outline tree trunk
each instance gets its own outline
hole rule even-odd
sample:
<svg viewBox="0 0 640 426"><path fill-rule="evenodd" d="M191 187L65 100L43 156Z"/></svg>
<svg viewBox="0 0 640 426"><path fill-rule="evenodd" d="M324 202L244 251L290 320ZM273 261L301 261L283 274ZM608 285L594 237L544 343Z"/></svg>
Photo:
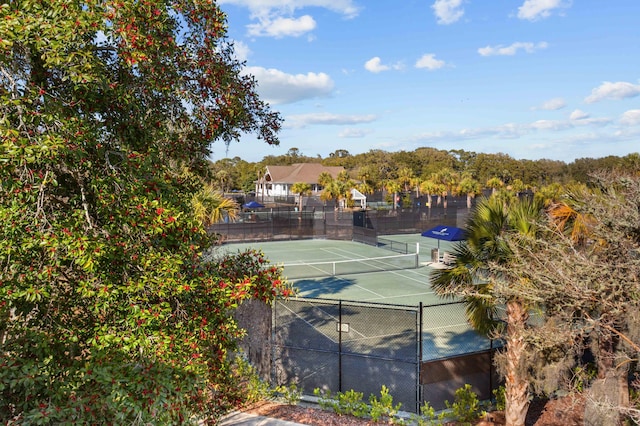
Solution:
<svg viewBox="0 0 640 426"><path fill-rule="evenodd" d="M511 300L506 304L507 324L506 349L506 358L505 397L506 401L505 416L507 426L524 426L527 412L529 407L529 400L528 381L524 379L521 364L521 360L526 348L526 346L521 332L525 326L528 317L528 313L524 307L519 301Z"/></svg>
<svg viewBox="0 0 640 426"><path fill-rule="evenodd" d="M467 194L467 208L470 209L471 209L472 202L472 198L470 194Z"/></svg>
<svg viewBox="0 0 640 426"><path fill-rule="evenodd" d="M622 424L623 420L620 414L620 409L628 408L629 404L628 371L628 363L619 361L616 355L616 348L619 344L618 338L612 332L604 331L597 336L598 352L596 356L598 375L587 392L588 396L585 407L585 425L594 426L598 424L617 425ZM613 321L606 321L610 326Z"/></svg>

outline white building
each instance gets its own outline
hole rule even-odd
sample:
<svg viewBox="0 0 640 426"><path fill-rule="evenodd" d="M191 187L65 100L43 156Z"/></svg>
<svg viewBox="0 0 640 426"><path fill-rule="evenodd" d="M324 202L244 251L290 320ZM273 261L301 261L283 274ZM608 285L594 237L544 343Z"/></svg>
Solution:
<svg viewBox="0 0 640 426"><path fill-rule="evenodd" d="M256 182L256 196L261 196L272 197L296 195L290 191L294 183L306 183L310 184L313 195L318 195L323 189L318 183L318 178L322 172L328 172L335 180L339 173L345 170L343 167L334 167L324 166L318 163L301 163L288 166L266 166L264 173Z"/></svg>

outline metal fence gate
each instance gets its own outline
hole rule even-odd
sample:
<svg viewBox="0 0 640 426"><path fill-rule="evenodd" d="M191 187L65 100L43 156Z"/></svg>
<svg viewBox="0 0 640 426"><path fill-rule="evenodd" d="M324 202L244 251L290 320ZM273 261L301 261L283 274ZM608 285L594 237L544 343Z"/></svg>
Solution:
<svg viewBox="0 0 640 426"><path fill-rule="evenodd" d="M401 402L403 410L416 412L419 401L419 351L420 313L417 307L309 299L297 299L276 302L274 310L274 369L276 385L295 383L306 394L312 394L316 387L333 393L354 390L363 393L366 399L372 394L379 396L382 384L387 386L395 402Z"/></svg>

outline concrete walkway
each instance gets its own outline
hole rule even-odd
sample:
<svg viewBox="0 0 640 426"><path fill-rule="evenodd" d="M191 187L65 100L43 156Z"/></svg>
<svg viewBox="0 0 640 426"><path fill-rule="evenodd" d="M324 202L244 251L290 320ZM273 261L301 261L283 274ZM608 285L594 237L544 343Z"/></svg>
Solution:
<svg viewBox="0 0 640 426"><path fill-rule="evenodd" d="M305 426L302 424L279 419L261 416L240 412L232 412L221 419L220 426Z"/></svg>

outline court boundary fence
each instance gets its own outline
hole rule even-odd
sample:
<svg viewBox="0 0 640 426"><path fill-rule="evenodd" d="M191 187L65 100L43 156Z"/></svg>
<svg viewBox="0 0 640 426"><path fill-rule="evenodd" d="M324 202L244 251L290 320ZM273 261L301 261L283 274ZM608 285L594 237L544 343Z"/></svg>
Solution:
<svg viewBox="0 0 640 426"><path fill-rule="evenodd" d="M437 225L458 226L466 220L467 209L450 208L446 210L442 208L433 208L427 213L424 208L393 210L364 210L360 211L328 209L324 207L299 211L290 207L278 207L241 213L237 221L228 221L211 225L207 230L211 233L217 235L222 243L230 242L279 241L288 240L315 239L353 240L373 245L377 244L376 237L382 235L416 233Z"/></svg>
<svg viewBox="0 0 640 426"><path fill-rule="evenodd" d="M276 301L272 308L271 363L270 380L276 385L296 385L306 394L312 394L316 388L334 393L354 390L363 393L366 399L371 394L378 395L382 385L388 386L395 402L402 402L402 410L418 413L422 404L427 402L436 409L445 408L445 400L453 401L456 389L470 383L480 399L490 399L498 381L493 364L494 343L488 339L485 349L449 354L440 358L424 359L423 348L430 343L424 340L434 337L423 332L425 311L437 308L460 312L460 302L452 302L436 305L398 305L325 299L296 298Z"/></svg>

